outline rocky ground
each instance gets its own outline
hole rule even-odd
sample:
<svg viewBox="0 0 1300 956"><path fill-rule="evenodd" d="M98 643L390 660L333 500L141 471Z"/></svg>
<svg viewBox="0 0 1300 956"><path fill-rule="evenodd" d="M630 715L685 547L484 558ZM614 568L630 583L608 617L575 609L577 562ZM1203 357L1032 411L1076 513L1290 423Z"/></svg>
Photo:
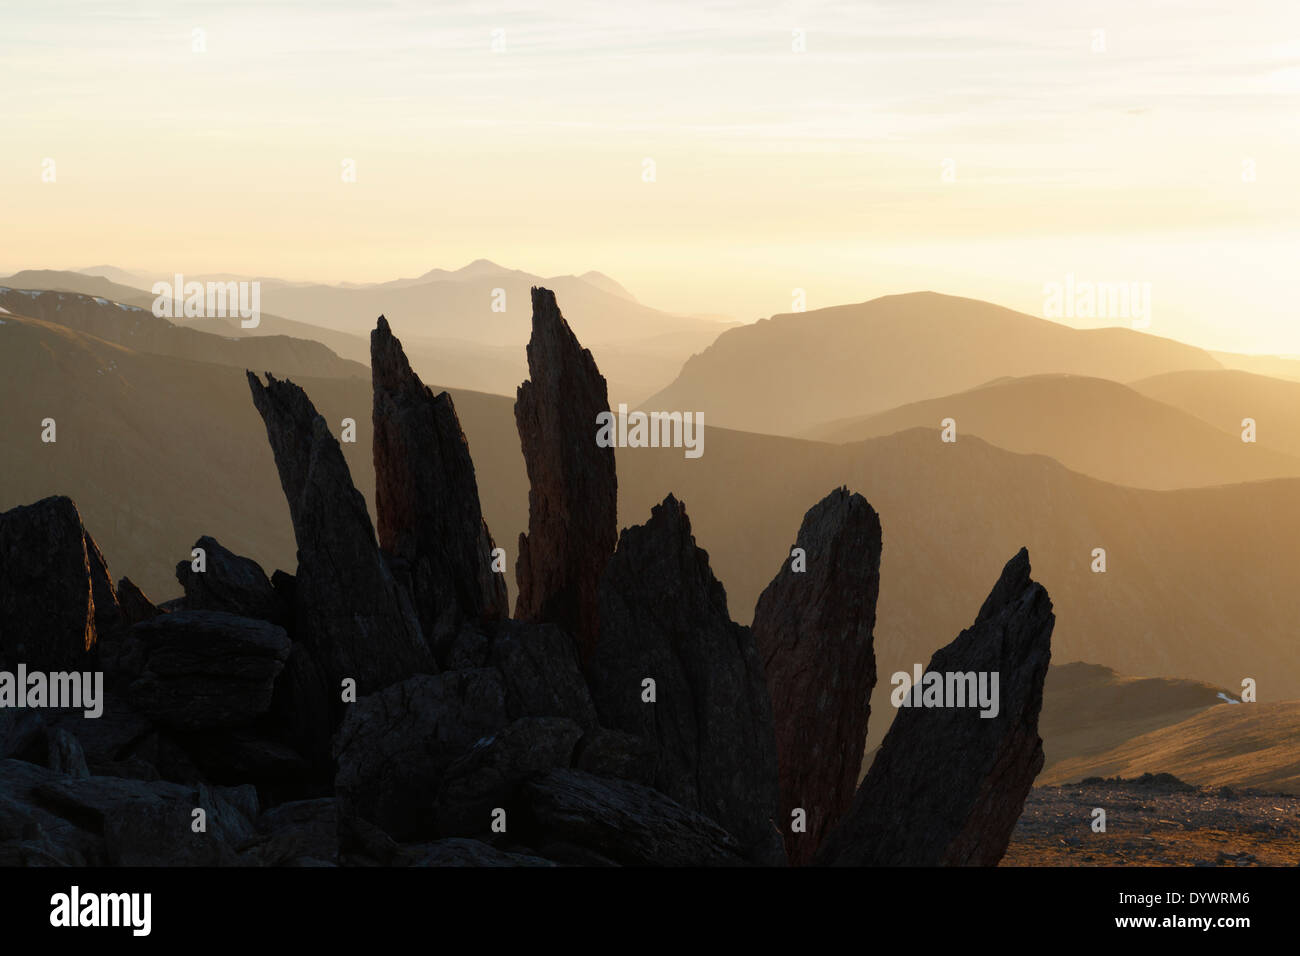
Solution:
<svg viewBox="0 0 1300 956"><path fill-rule="evenodd" d="M1167 773L1126 780L1089 778L1078 784L1035 787L1030 793L1001 866L1300 866L1300 797L1267 793L1252 789L1202 788L1189 785ZM1092 832L1093 810L1098 808L1106 810L1106 832Z"/></svg>

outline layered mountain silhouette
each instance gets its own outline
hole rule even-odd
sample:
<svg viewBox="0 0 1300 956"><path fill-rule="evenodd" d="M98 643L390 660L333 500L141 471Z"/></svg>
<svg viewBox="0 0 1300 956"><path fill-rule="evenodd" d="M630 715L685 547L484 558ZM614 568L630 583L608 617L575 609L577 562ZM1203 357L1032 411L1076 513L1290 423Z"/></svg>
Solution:
<svg viewBox="0 0 1300 956"><path fill-rule="evenodd" d="M578 332L602 363L615 401L638 401L673 379L685 358L709 345L731 322L725 319L673 315L642 305L616 281L598 272L546 279L480 259L457 271L435 269L419 277L365 285L330 285L290 282L268 277L186 274L186 281L260 281L262 318L256 329L242 329L238 321L210 318L181 320L185 327L229 337L289 336L319 341L345 359L368 363L368 324L357 317L384 314L402 337L412 364L422 375L444 385L509 395L527 374L522 348L529 336L529 289L542 281L563 295ZM150 279L110 268L102 270L139 286L110 281L104 274L28 269L0 281L13 288L77 292L150 310L154 301L152 281L173 281L170 274Z"/></svg>
<svg viewBox="0 0 1300 956"><path fill-rule="evenodd" d="M711 346L686 362L675 382L646 401L649 406L704 411L709 422L761 433L795 435L828 422L885 411L901 405L971 389L1000 378L1059 373L1105 378L1123 382L1171 371L1220 368L1222 364L1202 349L1124 328L1080 330L975 300L926 292L882 297L865 303L776 316L723 332Z"/></svg>
<svg viewBox="0 0 1300 956"><path fill-rule="evenodd" d="M1254 408L1275 435L1297 436L1294 449L1300 453L1300 428L1290 429L1291 420L1300 427L1300 414L1282 411L1280 398L1293 391L1300 393L1300 385L1261 379L1274 385L1273 401L1266 403L1261 395L1238 395L1234 403L1212 386L1222 376L1258 377L1223 370L1171 373L1128 386L1104 379L1067 375L1033 376L990 383L969 391L910 404L873 415L829 423L807 431L806 437L840 443L879 437L912 428L939 429L946 418L954 420L957 435L974 435L1017 454L1045 454L1075 471L1121 485L1143 488L1171 489L1300 476L1300 456L1268 445L1241 442L1239 414L1231 431L1204 420L1184 404L1196 395L1196 408L1228 425L1234 408ZM1186 394L1180 394L1170 381L1186 382ZM1168 384L1169 400L1155 397Z"/></svg>

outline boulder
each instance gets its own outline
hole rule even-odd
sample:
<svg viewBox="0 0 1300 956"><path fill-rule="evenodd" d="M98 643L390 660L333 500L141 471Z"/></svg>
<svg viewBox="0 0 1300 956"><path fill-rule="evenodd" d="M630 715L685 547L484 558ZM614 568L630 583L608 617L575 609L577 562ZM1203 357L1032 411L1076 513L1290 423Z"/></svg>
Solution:
<svg viewBox="0 0 1300 956"><path fill-rule="evenodd" d="M186 609L217 611L283 625L285 617L276 594L263 569L254 560L234 554L210 536L202 536L196 542L193 548L204 550L205 571L194 571L192 559L179 562L176 567L176 577L185 592Z"/></svg>
<svg viewBox="0 0 1300 956"><path fill-rule="evenodd" d="M183 611L160 616L133 626L128 639L140 648L140 672L128 690L130 704L156 721L185 731L240 726L270 709L275 681L289 655L290 642L283 629L267 622L214 611Z"/></svg>
<svg viewBox="0 0 1300 956"><path fill-rule="evenodd" d="M342 816L367 821L398 840L412 840L435 835L434 800L448 768L483 738L494 734L509 724L500 674L492 668L482 668L416 676L349 705L333 744L337 767L335 786Z"/></svg>

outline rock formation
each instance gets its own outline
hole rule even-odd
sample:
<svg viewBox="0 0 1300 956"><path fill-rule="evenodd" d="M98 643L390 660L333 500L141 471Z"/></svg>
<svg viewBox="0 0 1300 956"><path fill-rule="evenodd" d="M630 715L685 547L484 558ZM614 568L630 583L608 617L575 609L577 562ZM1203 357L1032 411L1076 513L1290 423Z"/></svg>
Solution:
<svg viewBox="0 0 1300 956"><path fill-rule="evenodd" d="M135 707L159 723L185 730L205 730L243 725L270 709L275 681L289 654L291 644L283 629L267 622L214 611L184 611L160 616L133 626L128 641L139 643L140 672L130 686L128 697Z"/></svg>
<svg viewBox="0 0 1300 956"><path fill-rule="evenodd" d="M532 334L527 349L530 379L518 388L515 414L529 481L529 530L520 536L516 573L519 591L515 614L518 619L556 623L576 638L583 660L589 657L598 633L597 592L602 570L614 551L617 532L617 487L614 449L597 446L597 414L609 411L607 386L589 351L583 348L562 316L551 290L532 288Z"/></svg>
<svg viewBox="0 0 1300 956"><path fill-rule="evenodd" d="M751 630L765 669L773 709L779 769L782 820L789 861L796 866L811 862L817 847L852 804L867 736L870 696L876 681L873 637L881 555L880 519L865 499L842 488L832 492L805 515L794 546L800 550L783 560L780 571L758 600ZM789 824L796 809L804 810L806 831L796 833Z"/></svg>
<svg viewBox="0 0 1300 956"><path fill-rule="evenodd" d="M355 678L360 694L372 693L415 674L433 672L436 668L409 602L400 591L379 550L364 499L356 490L337 441L300 387L269 375L265 386L250 372L248 378L254 403L263 418L289 507L298 547L299 565L295 581L295 635L306 643L334 689L343 679Z"/></svg>
<svg viewBox="0 0 1300 956"><path fill-rule="evenodd" d="M154 604L125 577L114 588L107 564L68 498L52 498L0 515L0 668L104 670L101 718L70 710L0 708L0 865L730 866L785 863L791 808L807 810L808 833L788 836L790 859L835 864L996 864L1043 756L1036 728L1053 619L1046 592L1031 581L1024 551L1009 563L971 628L934 656L930 669L999 675L999 713L983 719L977 709L903 709L867 778L850 801L875 678L872 635L880 556L880 524L866 500L841 488L810 509L796 538L807 568L787 560L759 601L753 631L730 620L725 592L695 540L684 505L671 495L616 541L614 449L596 446L596 414L608 410L605 383L545 289L535 289L529 380L520 389L515 411L531 484L529 526L518 557L519 619L506 620L504 581L491 572L491 539L482 518L470 454L450 399L423 386L382 318L372 338L379 540L337 442L303 390L288 382L247 376L275 458L298 544L297 572L272 575L205 536L206 570L177 567L186 596ZM207 811L207 832L190 830L194 808Z"/></svg>
<svg viewBox="0 0 1300 956"><path fill-rule="evenodd" d="M379 543L396 568L404 568L412 599L426 639L440 658L462 625L497 621L509 615L504 575L491 571L493 541L481 513L473 462L449 393L434 394L412 370L401 345L382 315L371 335L376 506Z"/></svg>
<svg viewBox="0 0 1300 956"><path fill-rule="evenodd" d="M742 848L733 837L707 817L684 806L656 790L630 782L604 779L576 770L553 770L531 780L525 787L532 842L554 853L563 852L555 843L584 848L586 852L573 862L666 866L736 866L745 864Z"/></svg>
<svg viewBox="0 0 1300 956"><path fill-rule="evenodd" d="M86 537L76 505L67 497L52 497L0 514L0 669L10 669L22 662L32 671L75 670L86 666L88 654L96 643L96 612Z"/></svg>
<svg viewBox="0 0 1300 956"><path fill-rule="evenodd" d="M203 549L206 570L200 572L193 570L193 559L181 560L176 567L176 577L185 592L186 609L215 611L280 623L285 617L278 598L263 569L254 560L236 555L209 536L202 536L195 542L194 549Z"/></svg>
<svg viewBox="0 0 1300 956"><path fill-rule="evenodd" d="M724 589L710 571L707 554L695 544L685 507L670 494L644 525L625 529L600 583L600 634L590 668L593 692L602 724L656 742L659 754L654 786L673 799L714 819L735 836L755 858L770 863L783 856L777 826L777 762L770 701L760 661L750 631L730 620ZM647 680L653 681L654 702L649 702Z"/></svg>
<svg viewBox="0 0 1300 956"><path fill-rule="evenodd" d="M901 707L845 819L827 838L816 861L828 865L996 865L1004 853L1026 796L1045 759L1037 728L1055 618L1046 589L1031 580L1028 552L1023 549L1009 561L971 627L933 655L925 673L998 675L997 714L984 718L978 706L925 706Z"/></svg>
<svg viewBox="0 0 1300 956"><path fill-rule="evenodd" d="M498 672L490 669L469 669L407 679L350 706L334 744L338 769L335 785L342 815L367 821L399 840L435 835L433 801L447 769L484 737L503 729L508 723L504 693Z"/></svg>

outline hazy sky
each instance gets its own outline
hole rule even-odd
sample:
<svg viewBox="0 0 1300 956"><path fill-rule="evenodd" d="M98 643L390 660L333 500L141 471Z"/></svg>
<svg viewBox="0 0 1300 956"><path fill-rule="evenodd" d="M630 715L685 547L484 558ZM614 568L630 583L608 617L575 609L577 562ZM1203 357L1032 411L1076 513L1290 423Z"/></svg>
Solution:
<svg viewBox="0 0 1300 956"><path fill-rule="evenodd" d="M76 268L104 262L140 270L227 271L329 281L385 280L484 258L545 275L601 269L656 307L754 318L791 309L791 289L805 288L809 309L924 288L984 298L1042 315L1044 284L1065 279L1152 283L1152 331L1213 347L1300 354L1300 189L1300 5L1291 0L1063 3L1056 0L922 2L457 2L229 0L157 3L3 0L0 4L0 268ZM342 182L343 160L355 160L356 183ZM44 160L54 159L55 183L41 181ZM656 182L643 182L644 159L655 161ZM493 52L493 31L504 30L504 52ZM207 52L193 51L198 28Z"/></svg>

